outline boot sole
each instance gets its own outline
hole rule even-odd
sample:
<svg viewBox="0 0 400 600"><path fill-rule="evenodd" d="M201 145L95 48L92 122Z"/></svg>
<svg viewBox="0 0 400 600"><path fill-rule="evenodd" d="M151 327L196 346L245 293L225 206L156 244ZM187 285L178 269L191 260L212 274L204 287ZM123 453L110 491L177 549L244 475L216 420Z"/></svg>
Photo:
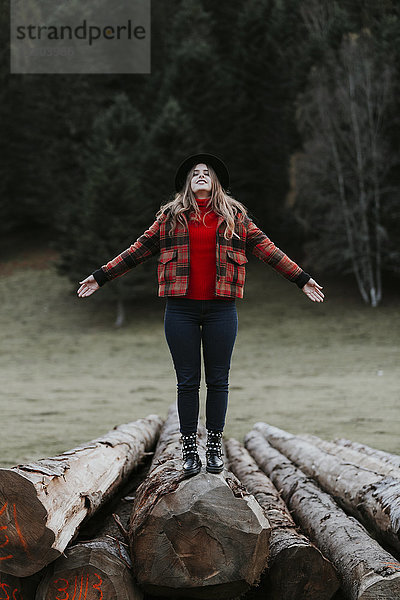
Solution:
<svg viewBox="0 0 400 600"><path fill-rule="evenodd" d="M224 466L220 468L214 467L210 467L206 466L206 471L212 473L219 473L223 471L224 470Z"/></svg>
<svg viewBox="0 0 400 600"><path fill-rule="evenodd" d="M199 473L201 470L202 465L200 463L199 467L194 468L190 470L183 470L185 477L188 477Z"/></svg>

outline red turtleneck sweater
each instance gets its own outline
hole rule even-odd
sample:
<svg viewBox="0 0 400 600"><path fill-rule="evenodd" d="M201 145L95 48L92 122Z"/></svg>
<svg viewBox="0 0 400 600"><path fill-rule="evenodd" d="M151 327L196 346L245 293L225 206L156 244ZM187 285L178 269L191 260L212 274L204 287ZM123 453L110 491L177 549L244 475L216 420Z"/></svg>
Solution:
<svg viewBox="0 0 400 600"><path fill-rule="evenodd" d="M215 299L216 259L216 231L218 216L213 210L205 216L205 225L201 222L188 220L189 232L190 256L190 268L189 285L187 293L185 297L193 299ZM211 198L199 199L196 198L201 214L201 218L210 209L206 206Z"/></svg>

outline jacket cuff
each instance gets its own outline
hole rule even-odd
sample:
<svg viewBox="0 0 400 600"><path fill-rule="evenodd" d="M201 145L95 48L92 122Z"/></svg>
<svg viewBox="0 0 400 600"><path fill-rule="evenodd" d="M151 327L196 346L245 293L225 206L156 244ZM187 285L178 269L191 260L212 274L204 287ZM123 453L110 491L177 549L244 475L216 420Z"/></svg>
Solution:
<svg viewBox="0 0 400 600"><path fill-rule="evenodd" d="M309 274L304 271L303 271L293 280L300 289L308 282L311 277Z"/></svg>
<svg viewBox="0 0 400 600"><path fill-rule="evenodd" d="M103 270L101 268L96 270L92 273L92 274L96 281L100 287L104 285L108 280L108 279Z"/></svg>

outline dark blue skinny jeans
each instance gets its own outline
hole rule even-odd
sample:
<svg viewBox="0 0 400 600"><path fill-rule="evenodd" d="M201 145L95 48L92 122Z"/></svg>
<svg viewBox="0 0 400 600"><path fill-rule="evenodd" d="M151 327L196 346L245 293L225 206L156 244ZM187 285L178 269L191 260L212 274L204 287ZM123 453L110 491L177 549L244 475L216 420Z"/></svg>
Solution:
<svg viewBox="0 0 400 600"><path fill-rule="evenodd" d="M238 320L235 299L198 300L174 297L167 297L164 319L165 336L171 353L177 378L177 404L180 423L180 432L185 435L197 431L199 408L199 392L201 376L201 345L202 345L207 393L206 400L206 428L210 430L223 431L227 409L230 362L238 328Z"/></svg>

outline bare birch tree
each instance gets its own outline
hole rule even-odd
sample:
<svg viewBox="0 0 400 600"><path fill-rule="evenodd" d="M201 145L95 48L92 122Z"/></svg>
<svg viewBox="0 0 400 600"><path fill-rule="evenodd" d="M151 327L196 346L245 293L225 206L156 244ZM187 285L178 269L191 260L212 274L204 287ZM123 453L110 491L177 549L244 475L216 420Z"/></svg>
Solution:
<svg viewBox="0 0 400 600"><path fill-rule="evenodd" d="M394 69L390 63L380 63L373 38L368 31L344 36L338 52L328 52L323 65L314 68L310 74L308 88L298 99L297 120L304 142L304 150L296 164L299 202L296 206L303 221L319 232L309 247L310 257L323 268L336 267L337 271L354 273L363 300L375 308L382 298L382 272L385 244L390 242L384 222L391 207L396 200L396 191L388 185L388 176L393 166L399 162L399 155L393 155L387 140L387 134L393 102L393 86ZM321 36L321 11L316 19L311 19L309 6L305 21L308 27L317 27Z"/></svg>

